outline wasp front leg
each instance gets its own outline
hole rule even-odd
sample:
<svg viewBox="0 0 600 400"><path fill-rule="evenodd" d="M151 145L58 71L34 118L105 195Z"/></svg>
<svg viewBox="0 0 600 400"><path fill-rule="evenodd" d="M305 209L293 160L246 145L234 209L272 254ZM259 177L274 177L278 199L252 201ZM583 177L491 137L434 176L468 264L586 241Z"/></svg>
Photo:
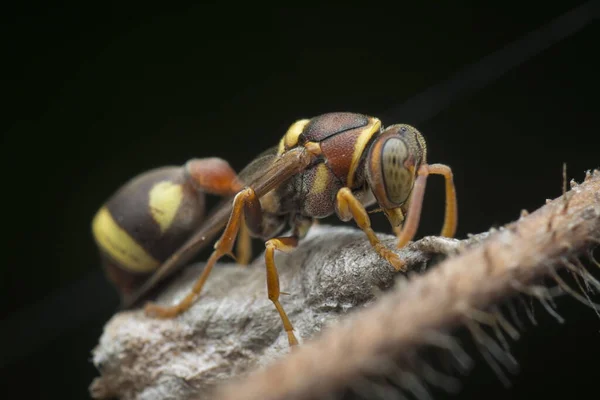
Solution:
<svg viewBox="0 0 600 400"><path fill-rule="evenodd" d="M441 164L424 164L419 167L412 192L407 212L407 217L404 221L402 228L397 234L398 240L397 247L402 248L415 236L420 220L421 213L426 184L429 174L436 174L443 175L445 179L446 200L445 215L445 219L441 234L442 236L453 237L456 231L457 221L457 214L456 195L452 171L448 166Z"/></svg>
<svg viewBox="0 0 600 400"><path fill-rule="evenodd" d="M442 164L428 164L429 173L432 174L442 175L445 180L445 194L446 198L445 209L445 217L444 224L442 229L441 236L450 237L454 237L457 227L457 207L456 192L454 183L452 170L449 166Z"/></svg>
<svg viewBox="0 0 600 400"><path fill-rule="evenodd" d="M397 271L405 271L405 262L396 254L390 249L380 242L375 233L371 227L370 219L366 210L363 205L354 195L349 188L345 187L337 191L336 202L336 211L340 219L344 221L354 219L361 230L366 234L368 239L375 250L378 254L389 262Z"/></svg>

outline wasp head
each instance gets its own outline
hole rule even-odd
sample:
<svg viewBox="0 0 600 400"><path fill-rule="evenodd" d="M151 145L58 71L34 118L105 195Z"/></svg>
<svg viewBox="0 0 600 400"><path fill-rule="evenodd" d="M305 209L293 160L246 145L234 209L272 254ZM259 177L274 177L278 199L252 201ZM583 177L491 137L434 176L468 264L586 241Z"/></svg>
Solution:
<svg viewBox="0 0 600 400"><path fill-rule="evenodd" d="M366 164L366 173L367 181L378 203L390 221L393 226L399 226L403 218L403 210L408 205L415 178L416 171L422 163L426 163L426 147L424 139L420 132L412 126L403 124L396 124L388 127L374 140L370 148Z"/></svg>

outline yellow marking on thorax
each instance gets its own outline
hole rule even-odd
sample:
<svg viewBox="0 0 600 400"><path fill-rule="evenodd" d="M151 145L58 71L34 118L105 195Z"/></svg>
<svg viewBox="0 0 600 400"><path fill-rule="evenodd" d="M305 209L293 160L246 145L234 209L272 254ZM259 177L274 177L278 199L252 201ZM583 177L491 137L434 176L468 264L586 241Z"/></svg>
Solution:
<svg viewBox="0 0 600 400"><path fill-rule="evenodd" d="M160 262L147 253L145 249L138 244L130 235L115 222L110 212L106 207L102 207L95 216L92 223L92 228L95 239L103 250L124 267L132 271L139 272L151 272L159 266Z"/></svg>
<svg viewBox="0 0 600 400"><path fill-rule="evenodd" d="M163 181L154 185L149 192L149 199L148 206L153 219L157 222L163 234L171 225L177 213L183 197L183 189L181 184L173 183L169 181Z"/></svg>
<svg viewBox="0 0 600 400"><path fill-rule="evenodd" d="M297 145L299 137L310 120L308 119L303 119L295 122L291 125L279 143L278 154L282 154L286 149L289 149Z"/></svg>
<svg viewBox="0 0 600 400"><path fill-rule="evenodd" d="M318 194L323 193L326 189L329 182L329 171L327 167L323 162L317 166L316 172L313 183L311 189L311 194Z"/></svg>
<svg viewBox="0 0 600 400"><path fill-rule="evenodd" d="M373 136L375 134L380 131L381 125L381 121L377 118L371 117L371 123L361 132L356 141L347 178L347 186L351 188L353 184L355 174L358 164L366 146L369 141Z"/></svg>

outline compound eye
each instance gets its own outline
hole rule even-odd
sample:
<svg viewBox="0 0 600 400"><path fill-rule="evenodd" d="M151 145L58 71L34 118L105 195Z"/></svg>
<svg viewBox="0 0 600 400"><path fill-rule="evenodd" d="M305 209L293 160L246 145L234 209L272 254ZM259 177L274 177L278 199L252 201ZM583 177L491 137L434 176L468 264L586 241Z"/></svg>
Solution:
<svg viewBox="0 0 600 400"><path fill-rule="evenodd" d="M381 158L383 177L383 181L387 197L390 202L399 205L403 204L407 199L410 193L412 187L413 173L404 165L409 155L409 151L404 141L398 138L391 138L383 145Z"/></svg>

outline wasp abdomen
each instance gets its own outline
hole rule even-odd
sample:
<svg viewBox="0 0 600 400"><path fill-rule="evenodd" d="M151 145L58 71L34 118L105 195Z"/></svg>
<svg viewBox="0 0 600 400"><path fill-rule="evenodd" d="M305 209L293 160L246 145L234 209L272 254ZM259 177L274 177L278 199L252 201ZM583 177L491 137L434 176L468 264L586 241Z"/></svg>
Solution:
<svg viewBox="0 0 600 400"><path fill-rule="evenodd" d="M153 271L180 246L199 225L202 220L204 212L204 194L194 189L188 180L183 167L165 167L146 172L134 178L122 186L95 215L92 225L93 234L105 261L105 265L110 269L116 268L122 271L108 271L111 279L121 290L134 284L128 275L145 276Z"/></svg>

